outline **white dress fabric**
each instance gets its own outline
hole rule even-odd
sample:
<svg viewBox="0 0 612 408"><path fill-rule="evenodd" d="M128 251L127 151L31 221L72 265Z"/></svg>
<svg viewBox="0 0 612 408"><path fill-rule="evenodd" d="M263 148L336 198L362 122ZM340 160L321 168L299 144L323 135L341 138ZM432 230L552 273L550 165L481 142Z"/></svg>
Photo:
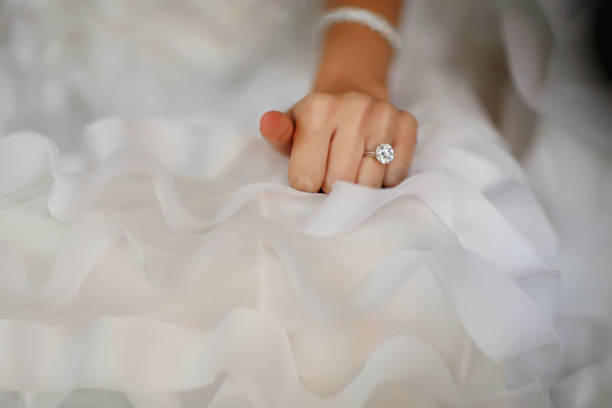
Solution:
<svg viewBox="0 0 612 408"><path fill-rule="evenodd" d="M592 3L569 0L558 2L540 0L540 12L534 14L529 7L515 7L507 11L503 23L503 31L510 68L519 95L532 111L530 123L533 128L533 138L521 161L529 179L556 230L559 240L556 264L562 275L563 282L555 326L561 339L561 353L550 376L550 396L555 407L607 407L612 405L612 234L612 118L612 87L609 79L605 82L589 57L591 51Z"/></svg>
<svg viewBox="0 0 612 408"><path fill-rule="evenodd" d="M502 80L503 49L512 61L521 8L498 11L477 0L450 7L441 1L412 1L403 21L406 44L394 67L393 91L396 104L419 118L418 144L408 176L398 187L377 190L339 181L329 195L302 193L287 186L287 158L274 152L256 135L257 117L269 108L283 108L307 93L316 54L314 37L308 36L319 6L313 2L245 1L175 2L140 1L6 3L2 11L3 42L1 84L6 96L0 143L0 407L92 407L605 407L611 403L610 298L609 253L611 203L596 183L609 182L598 173L611 164L599 147L599 164L582 171L593 185L582 187L580 204L598 202L597 206L572 207L554 187L555 166L568 151L550 148L558 132L568 146L576 145L571 128L542 111L561 97L538 92L524 96L525 67L509 63L515 99L523 99L542 119L521 167L493 120L497 110L487 90ZM575 175L563 187L579 189L585 181ZM496 114L510 122L516 109ZM538 168L544 155L553 171ZM595 129L593 116L581 125ZM581 160L592 163L586 146Z"/></svg>

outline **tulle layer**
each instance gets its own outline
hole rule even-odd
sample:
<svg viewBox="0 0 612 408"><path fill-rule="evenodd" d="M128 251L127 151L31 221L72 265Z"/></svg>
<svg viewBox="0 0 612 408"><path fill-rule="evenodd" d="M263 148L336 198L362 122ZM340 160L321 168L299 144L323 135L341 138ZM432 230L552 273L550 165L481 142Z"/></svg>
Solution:
<svg viewBox="0 0 612 408"><path fill-rule="evenodd" d="M550 263L555 251L555 234L513 161L508 157L492 129L475 125L473 110L469 124L461 114L439 118L422 113L419 145L409 177L395 188L375 190L340 181L330 195L301 193L286 186L286 161L259 141L243 137L217 122L182 122L159 119L111 118L92 124L84 134L86 149L72 161L60 156L51 140L33 133L15 133L0 139L0 331L1 389L18 391L4 398L21 398L29 406L60 406L77 389L97 389L123 391L133 406L189 406L185 393L199 392L213 406L318 406L345 407L414 404L422 406L545 406L547 392L541 381L557 354L558 340L552 322L559 276ZM421 112L444 112L441 106Z"/></svg>

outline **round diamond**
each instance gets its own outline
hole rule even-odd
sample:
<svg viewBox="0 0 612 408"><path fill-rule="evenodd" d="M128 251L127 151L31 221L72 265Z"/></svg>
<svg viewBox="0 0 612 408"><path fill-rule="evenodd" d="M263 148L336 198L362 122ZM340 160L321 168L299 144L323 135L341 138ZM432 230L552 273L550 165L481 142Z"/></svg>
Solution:
<svg viewBox="0 0 612 408"><path fill-rule="evenodd" d="M394 156L394 151L391 145L390 144L382 143L377 146L375 154L376 155L376 159L382 164L387 164L391 162L393 160Z"/></svg>

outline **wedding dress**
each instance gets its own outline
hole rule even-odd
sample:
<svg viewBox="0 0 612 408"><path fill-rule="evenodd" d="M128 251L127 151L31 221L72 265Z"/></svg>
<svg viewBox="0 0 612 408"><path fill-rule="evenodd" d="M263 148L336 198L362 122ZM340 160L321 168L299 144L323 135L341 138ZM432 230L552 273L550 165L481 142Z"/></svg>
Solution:
<svg viewBox="0 0 612 408"><path fill-rule="evenodd" d="M79 2L42 0L28 3L7 2L1 6L3 43L0 85L4 96L0 161L0 407L529 407L603 407L612 402L611 299L610 254L612 197L602 184L611 165L605 116L570 112L552 81L538 88L536 52L526 59L520 37L547 22L553 26L563 17L544 0L539 21L521 17L521 6L500 11L475 0L452 6L441 1L411 1L403 19L405 45L396 62L393 81L394 102L419 119L418 145L407 179L395 188L376 190L338 181L330 195L302 193L287 186L287 158L272 151L256 134L258 116L267 109L287 107L307 92L316 54L315 20L319 5L315 2L286 1L194 2L119 1ZM500 132L530 113L535 129L530 145L509 143ZM507 95L499 107L494 89L504 89ZM588 140L577 139L574 132L591 131ZM523 148L520 164L510 147ZM504 75L504 48L509 62L509 76ZM590 90L588 83L576 81L576 88Z"/></svg>

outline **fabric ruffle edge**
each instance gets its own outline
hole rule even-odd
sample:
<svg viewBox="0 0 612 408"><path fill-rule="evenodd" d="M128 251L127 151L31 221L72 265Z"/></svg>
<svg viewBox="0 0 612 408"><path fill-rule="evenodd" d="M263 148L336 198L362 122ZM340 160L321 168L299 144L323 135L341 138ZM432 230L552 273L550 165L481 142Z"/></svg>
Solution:
<svg viewBox="0 0 612 408"><path fill-rule="evenodd" d="M246 232L256 233L277 253L299 304L315 319L332 322L350 318L372 308L390 296L417 264L426 264L439 281L474 344L492 361L507 363L511 390L502 398L517 401L529 394L541 398L541 379L557 354L559 341L551 322L559 276L539 249L550 243L537 245L511 221L531 217L551 232L544 240L555 238L539 208L526 213L520 203L535 203L529 188L509 177L499 177L484 181L477 175L472 183L467 172L454 172L450 166L496 167L481 155L458 147L435 150L458 158L446 160L444 169L439 166L439 155L428 155L427 145L415 159L414 174L393 189L375 190L339 181L329 196L301 193L277 181L248 183L234 192L211 219L203 219L188 211L174 185L174 174L200 178L219 177L218 166L208 167L197 163L230 163L257 142L235 138L232 150L214 150L221 141L203 137L195 126L170 121L112 118L93 124L86 133L88 166L87 170L71 174L60 169L58 151L51 140L34 133L13 134L0 139L0 199L9 205L11 196L40 183L49 186L48 207L52 217L73 223L45 283L35 291L31 287L22 253L9 242L0 242L0 297L9 307L50 312L61 310L73 299L97 258L116 240L125 238L147 272L147 264L137 232L119 211L96 208L99 197L116 177L134 174L149 177L168 228L182 234L209 231L197 249L172 273L172 280L147 274L150 284L163 291L191 282L226 238ZM79 326L59 327L8 320L0 321L0 361L8 362L0 372L0 383L4 389L66 392L73 389L90 387L126 390L137 400L139 392L158 393L161 400L171 398L171 393L204 386L222 372L228 374L214 401L236 394L248 395L252 406L362 406L378 383L400 378L426 391L442 402L472 406L501 397L493 394L478 401L467 401L437 352L417 337L407 335L395 336L375 349L354 381L332 397L319 397L301 386L282 325L260 312L238 309L231 311L215 330L203 334L155 321L133 318L102 318ZM309 281L298 246L291 243L294 235L334 236L359 228L376 210L405 195L421 200L456 237L462 247L437 251L404 250L381 262L370 272L348 300L342 302L328 298ZM298 213L278 200L286 223L236 214L246 203L263 194L303 198L304 210ZM86 355L75 353L75 347L88 354L112 346L136 352L138 372L121 371L120 359L134 356L114 356L104 367L87 363ZM265 378L255 372L259 366L275 373L273 381L256 385L247 383L236 365L256 358L262 348L272 348L279 359L247 365L254 371L249 379ZM171 361L149 359L168 342L181 345L182 355ZM22 351L25 343L37 361L16 352L17 343ZM271 151L260 162L279 160ZM515 203L501 211L492 203ZM174 156L163 147L172 142ZM231 178L231 165L227 165L224 175ZM524 394L527 387L538 392Z"/></svg>

